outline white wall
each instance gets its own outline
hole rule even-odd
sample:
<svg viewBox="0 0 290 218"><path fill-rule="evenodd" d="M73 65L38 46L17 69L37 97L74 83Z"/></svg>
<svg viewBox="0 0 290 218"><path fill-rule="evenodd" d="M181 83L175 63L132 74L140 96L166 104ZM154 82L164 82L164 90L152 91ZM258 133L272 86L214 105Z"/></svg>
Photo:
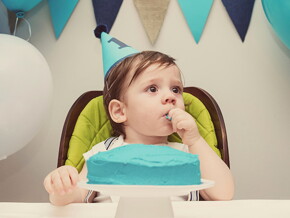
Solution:
<svg viewBox="0 0 290 218"><path fill-rule="evenodd" d="M245 42L242 43L221 2L215 1L202 37L198 45L194 41L176 0L171 1L163 27L155 46L151 46L134 7L132 0L125 0L121 8L119 14L110 34L139 50L158 50L174 56L183 72L187 86L196 86L204 88L213 95L221 107L227 127L232 171L235 177L236 185L235 199L263 198L272 199L290 199L290 175L289 171L290 163L290 142L289 138L290 122L290 52L278 39L272 30L264 14L260 1L256 1L250 26ZM30 202L47 201L47 195L43 189L42 182L46 174L56 167L59 141L64 120L69 109L78 96L87 90L103 89L103 79L100 42L93 35L95 23L91 0L81 0L59 39L55 39L50 19L48 6L46 1L32 10L27 16L32 28L32 34L31 43L37 47L45 57L50 65L54 83L54 99L51 114L40 133L24 148L7 159L0 162L0 201L26 201ZM20 32L24 32L25 28L21 25Z"/></svg>

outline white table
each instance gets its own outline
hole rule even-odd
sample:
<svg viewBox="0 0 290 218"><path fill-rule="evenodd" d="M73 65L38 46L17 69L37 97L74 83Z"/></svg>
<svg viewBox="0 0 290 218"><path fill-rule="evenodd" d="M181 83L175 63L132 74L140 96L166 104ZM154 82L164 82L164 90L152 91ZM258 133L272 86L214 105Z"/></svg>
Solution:
<svg viewBox="0 0 290 218"><path fill-rule="evenodd" d="M223 201L183 202L172 202L175 218L195 218L193 217L206 218L210 217L219 218L219 217L226 218L252 217L275 218L290 218L290 200L235 200L231 201ZM71 204L66 206L58 207L54 206L49 203L24 203L4 202L0 202L0 218L7 218L14 217L29 218L40 217L44 218L77 217L114 218L117 205L116 203L82 204Z"/></svg>

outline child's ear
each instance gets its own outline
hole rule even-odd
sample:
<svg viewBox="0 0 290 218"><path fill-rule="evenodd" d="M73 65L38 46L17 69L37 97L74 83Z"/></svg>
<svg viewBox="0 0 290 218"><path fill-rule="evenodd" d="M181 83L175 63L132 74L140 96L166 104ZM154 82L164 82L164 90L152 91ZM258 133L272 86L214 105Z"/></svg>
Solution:
<svg viewBox="0 0 290 218"><path fill-rule="evenodd" d="M125 107L124 103L118 100L114 99L110 101L108 108L111 118L115 123L122 123L126 121L127 119L125 111Z"/></svg>

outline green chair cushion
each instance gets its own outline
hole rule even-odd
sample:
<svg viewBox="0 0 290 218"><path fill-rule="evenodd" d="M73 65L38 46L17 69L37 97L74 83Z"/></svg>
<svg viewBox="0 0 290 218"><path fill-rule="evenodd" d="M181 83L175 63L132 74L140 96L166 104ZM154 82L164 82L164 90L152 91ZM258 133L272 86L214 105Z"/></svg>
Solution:
<svg viewBox="0 0 290 218"><path fill-rule="evenodd" d="M86 106L80 114L78 118L71 138L69 143L69 147L67 156L66 165L70 165L76 167L79 172L82 168L85 161L82 154L88 151L95 145L102 141L106 140L107 138L111 137L112 128L106 114L105 109L103 103L103 96L99 96L91 100ZM220 151L217 147L217 141L213 124L209 113L202 102L194 96L188 93L183 93L184 102L186 111L191 114L196 121L199 131L201 135L206 141L213 150L221 157ZM168 141L174 142L178 142L182 143L180 138L176 133L168 136Z"/></svg>

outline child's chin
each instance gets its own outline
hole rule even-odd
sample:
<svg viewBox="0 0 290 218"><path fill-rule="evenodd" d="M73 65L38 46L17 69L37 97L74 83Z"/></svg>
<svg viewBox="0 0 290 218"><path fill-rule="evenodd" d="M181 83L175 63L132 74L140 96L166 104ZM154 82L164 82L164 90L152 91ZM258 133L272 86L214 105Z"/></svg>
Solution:
<svg viewBox="0 0 290 218"><path fill-rule="evenodd" d="M156 130L152 132L154 135L163 136L165 137L166 135L166 137L174 133L173 129L171 128L173 127L166 126L168 127L162 126L161 128L155 129Z"/></svg>
<svg viewBox="0 0 290 218"><path fill-rule="evenodd" d="M174 133L174 131L172 130L167 130L163 132L162 135L163 136L168 136Z"/></svg>

